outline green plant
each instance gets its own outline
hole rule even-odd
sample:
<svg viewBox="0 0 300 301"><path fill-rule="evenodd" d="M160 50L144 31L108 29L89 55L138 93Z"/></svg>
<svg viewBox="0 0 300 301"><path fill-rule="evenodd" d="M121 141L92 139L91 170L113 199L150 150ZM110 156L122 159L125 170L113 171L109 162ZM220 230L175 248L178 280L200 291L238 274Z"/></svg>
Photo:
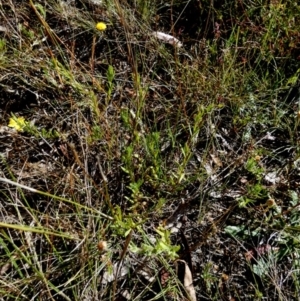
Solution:
<svg viewBox="0 0 300 301"><path fill-rule="evenodd" d="M252 265L253 273L260 277L264 277L268 276L272 273L275 266L286 257L293 258L293 270L298 274L299 269L300 239L300 233L298 225L300 216L299 210L297 208L299 205L299 200L297 194L293 191L289 191L290 207L283 213L282 209L276 204L275 200L269 199L263 208L265 217L262 225L257 221L253 221L251 228L245 225L233 226L227 226L225 229L226 232L237 239L244 241L262 236L275 230L278 231L278 237L275 246L266 245L258 246L255 252L261 254ZM253 252L251 251L246 255L252 257ZM283 216L288 212L290 216Z"/></svg>
<svg viewBox="0 0 300 301"><path fill-rule="evenodd" d="M174 260L179 257L178 256L178 251L180 250L180 246L173 246L171 242L170 235L170 231L162 227L159 227L155 229L155 230L159 237L155 239L155 243L150 243L149 239L146 243L142 243L140 247L139 247L132 242L131 241L130 247L131 251L150 257L163 256L167 259Z"/></svg>
<svg viewBox="0 0 300 301"><path fill-rule="evenodd" d="M201 276L205 284L207 290L209 294L211 293L214 285L214 284L218 279L215 274L214 276L213 270L213 266L212 262L207 262L209 263L205 264L203 271Z"/></svg>
<svg viewBox="0 0 300 301"><path fill-rule="evenodd" d="M113 82L115 77L115 72L113 66L109 65L107 71L106 75L107 77L107 97L106 99L107 103L111 98L111 96L114 86Z"/></svg>

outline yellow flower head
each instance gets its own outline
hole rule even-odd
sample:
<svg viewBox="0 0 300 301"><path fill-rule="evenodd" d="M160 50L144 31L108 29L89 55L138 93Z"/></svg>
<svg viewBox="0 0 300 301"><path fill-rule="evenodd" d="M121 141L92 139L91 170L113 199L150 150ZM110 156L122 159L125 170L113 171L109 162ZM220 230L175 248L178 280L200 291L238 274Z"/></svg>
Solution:
<svg viewBox="0 0 300 301"><path fill-rule="evenodd" d="M18 117L14 116L9 119L9 123L8 126L17 130L17 131L21 131L21 133L26 125L25 118L23 117Z"/></svg>
<svg viewBox="0 0 300 301"><path fill-rule="evenodd" d="M106 30L107 27L105 23L101 22L98 22L96 25L96 29L100 31L102 31Z"/></svg>

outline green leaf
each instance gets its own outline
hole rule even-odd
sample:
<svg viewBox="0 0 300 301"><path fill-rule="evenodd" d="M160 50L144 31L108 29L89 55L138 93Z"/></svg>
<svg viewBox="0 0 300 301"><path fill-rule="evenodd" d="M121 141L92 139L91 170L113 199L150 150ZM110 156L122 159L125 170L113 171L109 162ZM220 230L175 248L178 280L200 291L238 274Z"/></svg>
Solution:
<svg viewBox="0 0 300 301"><path fill-rule="evenodd" d="M240 236L238 235L245 232L246 226L228 226L224 229L225 231L225 233L232 235L234 237Z"/></svg>

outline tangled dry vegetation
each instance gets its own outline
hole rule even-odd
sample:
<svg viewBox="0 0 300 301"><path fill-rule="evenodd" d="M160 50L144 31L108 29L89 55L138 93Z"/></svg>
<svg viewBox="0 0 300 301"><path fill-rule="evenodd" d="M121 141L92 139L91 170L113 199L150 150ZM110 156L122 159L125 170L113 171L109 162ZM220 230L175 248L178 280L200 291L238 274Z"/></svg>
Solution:
<svg viewBox="0 0 300 301"><path fill-rule="evenodd" d="M7 0L0 4L0 221L0 300L299 300L300 281L299 140L300 100L299 86L300 7L297 1L198 1L48 0L25 1ZM171 40L161 40L162 34L172 35Z"/></svg>

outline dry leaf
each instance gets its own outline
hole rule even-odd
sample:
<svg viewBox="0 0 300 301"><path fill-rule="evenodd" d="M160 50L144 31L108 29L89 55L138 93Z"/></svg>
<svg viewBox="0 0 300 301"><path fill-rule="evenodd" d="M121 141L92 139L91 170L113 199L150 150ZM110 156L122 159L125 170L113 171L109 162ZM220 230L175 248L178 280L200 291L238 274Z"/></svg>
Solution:
<svg viewBox="0 0 300 301"><path fill-rule="evenodd" d="M1 267L0 272L1 277L3 275L11 268L12 264L9 262L5 264Z"/></svg>
<svg viewBox="0 0 300 301"><path fill-rule="evenodd" d="M185 265L185 269L183 283L187 293L188 293L189 299L191 301L197 301L196 296L195 288L194 288L193 284L193 280L191 271L187 263L183 260L176 260L180 262L181 262Z"/></svg>
<svg viewBox="0 0 300 301"><path fill-rule="evenodd" d="M104 272L102 280L102 284L106 284L116 280L118 280L122 278L129 273L129 269L127 265L123 264L123 265L120 269L119 266L119 262L115 262L112 267L112 269L113 270L109 271L108 270Z"/></svg>
<svg viewBox="0 0 300 301"><path fill-rule="evenodd" d="M3 26L0 26L0 32L8 32L8 28Z"/></svg>
<svg viewBox="0 0 300 301"><path fill-rule="evenodd" d="M183 44L176 38L171 35L167 34L157 31L155 32L153 32L153 34L156 38L165 42L174 46L180 47L179 48L183 46Z"/></svg>
<svg viewBox="0 0 300 301"><path fill-rule="evenodd" d="M213 161L218 167L222 167L223 165L220 159L216 156L212 154L210 154L211 157Z"/></svg>

